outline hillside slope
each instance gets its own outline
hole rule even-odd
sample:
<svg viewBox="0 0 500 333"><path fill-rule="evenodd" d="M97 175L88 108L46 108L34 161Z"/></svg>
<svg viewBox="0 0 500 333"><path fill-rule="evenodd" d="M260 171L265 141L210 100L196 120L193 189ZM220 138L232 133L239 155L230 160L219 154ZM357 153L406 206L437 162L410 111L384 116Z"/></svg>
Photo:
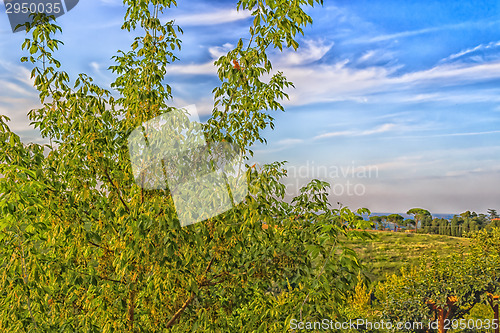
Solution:
<svg viewBox="0 0 500 333"><path fill-rule="evenodd" d="M430 255L435 252L439 256L445 256L451 253L460 251L462 247L468 244L469 238L460 238L440 235L418 234L400 232L378 231L370 231L374 238L370 240L363 241L359 240L345 240L347 245L357 252L365 269L367 276L374 282L385 280L387 274L397 273L401 267L405 262L416 263L419 257L426 255Z"/></svg>

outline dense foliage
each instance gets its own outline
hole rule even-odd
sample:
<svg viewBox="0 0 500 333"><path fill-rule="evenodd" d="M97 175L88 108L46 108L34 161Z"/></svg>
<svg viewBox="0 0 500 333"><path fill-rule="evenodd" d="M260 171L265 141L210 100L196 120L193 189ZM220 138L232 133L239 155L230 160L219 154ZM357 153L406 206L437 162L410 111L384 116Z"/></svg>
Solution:
<svg viewBox="0 0 500 333"><path fill-rule="evenodd" d="M171 0L138 1L124 0L127 11L122 29L139 33L128 52L119 51L111 69L117 76L112 92L95 84L85 73L71 79L54 55L62 42L53 38L60 28L40 14L25 28L31 34L22 47L30 53L21 60L33 65L32 76L43 106L28 113L32 122L50 145L25 144L7 127L7 117L0 117L0 210L0 330L18 332L136 332L239 331L283 332L292 318L313 319L336 313L355 283L359 266L354 252L339 242L338 235L363 235L348 228L362 226L358 215L346 208L331 209L328 203L326 183L315 180L304 187L290 204L284 200L285 187L279 180L287 175L283 163L248 167L249 193L243 202L221 215L184 227L180 226L169 189L146 190L135 183L130 164L127 146L127 136L145 121L170 111L171 88L165 81L169 64L177 60L181 45L181 29L172 21L161 24L159 14L176 3ZM231 141L244 148L241 159L252 154L249 148L254 142L264 141L260 131L274 123L269 110L282 110L279 100L287 97L284 89L292 85L281 72L271 75L272 66L267 56L268 48L298 47L296 36L311 19L303 10L322 0L276 1L239 0L237 8L250 10L254 18L247 38L238 39L235 48L216 61L221 85L214 89L213 117L203 126L207 142Z"/></svg>
<svg viewBox="0 0 500 333"><path fill-rule="evenodd" d="M369 288L356 287L351 304L344 309L348 317L354 320L361 318L374 322L389 322L396 326L400 322L402 326L394 330L386 329L372 330L376 332L404 331L409 332L445 332L449 330L453 332L497 332L500 327L498 320L498 310L500 291L500 228L493 228L489 230L484 230L467 235L470 239L469 244L463 247L461 251L443 256L437 253L423 256L417 264L408 263L396 274L389 275L385 281L374 284Z"/></svg>

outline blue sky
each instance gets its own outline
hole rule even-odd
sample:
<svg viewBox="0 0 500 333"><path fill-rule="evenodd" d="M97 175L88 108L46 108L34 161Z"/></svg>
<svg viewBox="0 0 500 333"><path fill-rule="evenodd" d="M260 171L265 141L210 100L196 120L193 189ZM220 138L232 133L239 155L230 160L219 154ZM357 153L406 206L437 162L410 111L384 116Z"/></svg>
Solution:
<svg viewBox="0 0 500 333"><path fill-rule="evenodd" d="M314 177L332 183L331 200L354 208L366 207L375 212L404 212L413 207L423 207L435 213L459 213L466 210L485 212L489 208L500 209L500 10L498 1L336 0L308 10L314 21L300 40L299 51L271 52L274 69L280 69L297 87L289 91L290 101L283 102L287 112L276 114L276 130L264 132L268 145L255 147L257 162L287 161L292 175L288 192L291 196L297 192L294 186ZM177 55L182 59L169 68L167 79L174 89L173 106L195 104L202 115L208 115L212 107L211 90L218 84L213 61L236 43L239 37L248 37L249 13L235 11L232 1L179 1L179 7L165 13L163 20L173 18L184 30L182 51ZM107 69L117 49L127 50L134 36L120 30L124 9L120 0L83 0L71 11L59 19L65 44L57 56L70 74L88 73L101 85L108 87L114 76ZM38 106L37 95L29 78L29 68L19 62L24 33L11 33L4 7L0 7L0 112L12 118L11 127L27 141L41 142L39 135L30 126L25 113Z"/></svg>

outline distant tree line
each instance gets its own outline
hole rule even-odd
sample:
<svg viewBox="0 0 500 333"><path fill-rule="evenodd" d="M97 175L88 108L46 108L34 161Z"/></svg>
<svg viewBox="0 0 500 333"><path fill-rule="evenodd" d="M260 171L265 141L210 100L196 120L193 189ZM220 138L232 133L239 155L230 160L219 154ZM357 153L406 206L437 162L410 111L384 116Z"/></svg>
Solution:
<svg viewBox="0 0 500 333"><path fill-rule="evenodd" d="M421 233L447 235L457 237L461 237L465 234L471 232L476 232L485 229L490 229L494 227L500 227L500 217L495 209L488 209L487 214L477 214L476 212L466 211L458 215L454 215L451 219L433 217L429 211L421 208L412 208L406 214L413 215L413 219L406 219L399 214L394 214L378 216L370 216L370 221L374 223L375 227L379 230L389 230L399 231L402 229L410 230L412 229L416 232Z"/></svg>

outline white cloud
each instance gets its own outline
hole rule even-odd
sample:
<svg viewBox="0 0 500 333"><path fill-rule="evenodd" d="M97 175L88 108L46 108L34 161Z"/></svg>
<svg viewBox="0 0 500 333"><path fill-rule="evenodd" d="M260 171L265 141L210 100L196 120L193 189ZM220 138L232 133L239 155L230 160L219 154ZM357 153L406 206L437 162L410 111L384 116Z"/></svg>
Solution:
<svg viewBox="0 0 500 333"><path fill-rule="evenodd" d="M29 131L33 129L30 125L30 121L27 116L27 113L32 109L41 107L40 103L35 99L26 98L18 99L17 98L14 104L8 97L0 96L0 114L5 115L11 119L11 120L8 124L11 130L18 132Z"/></svg>
<svg viewBox="0 0 500 333"><path fill-rule="evenodd" d="M299 144L304 142L305 141L301 139L287 138L285 139L280 140L276 143L279 145L294 145Z"/></svg>
<svg viewBox="0 0 500 333"><path fill-rule="evenodd" d="M313 140L317 140L326 138L342 136L365 136L369 135L382 133L390 131L395 127L396 127L396 124L392 123L387 123L372 129L361 131L339 131L331 132L319 135L313 137Z"/></svg>
<svg viewBox="0 0 500 333"><path fill-rule="evenodd" d="M341 136L347 136L352 135L356 132L352 131L334 131L336 132L331 132L315 136L313 139L313 140L317 140L327 138Z"/></svg>
<svg viewBox="0 0 500 333"><path fill-rule="evenodd" d="M0 79L0 87L1 85L3 90L2 94L6 94L8 96L12 95L10 94L24 95L28 96L33 95L31 96L35 95L33 91L27 89L21 85L11 82L3 80Z"/></svg>
<svg viewBox="0 0 500 333"><path fill-rule="evenodd" d="M27 133L31 140L36 135L29 124L30 122L27 116L28 111L35 108L39 108L40 104L37 91L33 86L34 81L30 78L31 74L29 70L22 66L17 65L0 59L0 85L2 88L0 91L0 114L8 116L11 120L8 124L13 131Z"/></svg>
<svg viewBox="0 0 500 333"><path fill-rule="evenodd" d="M173 107L182 108L192 104L196 105L197 113L201 116L208 115L212 114L213 106L213 100L209 97L205 97L199 98L193 101L178 97L174 97L173 102Z"/></svg>
<svg viewBox="0 0 500 333"><path fill-rule="evenodd" d="M334 43L326 43L323 41L310 40L306 40L302 43L306 44L303 46L299 46L297 51L289 50L285 51L284 55L280 57L279 61L286 65L303 65L319 60L333 47Z"/></svg>
<svg viewBox="0 0 500 333"><path fill-rule="evenodd" d="M416 87L433 89L437 86L457 86L500 78L500 61L477 64L456 63L452 64L440 64L430 69L403 74L398 76L394 75L401 67L396 65L384 66L371 66L363 68L349 67L350 60L346 59L333 64L313 64L307 63L321 58L332 47L321 42L309 41L303 51L295 56L290 52L283 55L274 57L273 62L278 63L278 67L297 88L290 92L290 101L282 101L286 105L305 105L311 103L315 103L339 101L347 101L368 102L376 93L388 93L392 95L407 93L407 102L430 101L435 97L444 101L450 97L443 94L439 96L434 93L414 94ZM211 61L197 65L193 63L184 65L180 63L172 65L167 69L170 73L192 75L216 75L217 69ZM213 46L208 49L213 60L228 51L232 45L225 44L221 46ZM480 96L485 91L478 91L474 100L488 99ZM374 53L368 53L361 57L365 59L372 57ZM456 94L455 98L460 98L460 94Z"/></svg>
<svg viewBox="0 0 500 333"><path fill-rule="evenodd" d="M359 58L359 62L364 62L368 60L373 58L376 53L376 51L375 50L371 50L366 52Z"/></svg>
<svg viewBox="0 0 500 333"><path fill-rule="evenodd" d="M413 98L416 102L420 100L431 100L432 94L423 94L415 97L415 88L419 88L435 90L435 87L449 87L481 82L500 78L500 61L477 64L466 64L462 63L450 64L441 64L426 70L407 73L399 76L394 75L401 66L372 66L359 69L347 66L350 61L344 60L331 65L325 64L310 65L301 67L293 66L285 66L280 68L288 79L295 84L296 89L290 92L290 101L284 101L284 105L304 105L312 103L339 101L350 101L365 102L378 93L386 93L394 96L405 92L411 96L406 96L409 102ZM481 99L482 90L475 93L477 99Z"/></svg>
<svg viewBox="0 0 500 333"><path fill-rule="evenodd" d="M212 59L211 61L201 64L195 64L193 63L185 65L170 65L167 69L167 73L174 74L197 75L217 75L217 68L214 64Z"/></svg>
<svg viewBox="0 0 500 333"><path fill-rule="evenodd" d="M332 65L322 64L303 67L288 67L280 68L288 79L293 82L296 88L290 95L290 101L284 104L301 105L318 102L349 100L364 98L368 92L379 90L381 81L385 80L396 68L370 67L362 69L357 69L346 67L347 61L345 60Z"/></svg>
<svg viewBox="0 0 500 333"><path fill-rule="evenodd" d="M234 45L230 43L225 43L225 44L221 46L217 46L209 47L208 50L212 58L212 59L216 60L217 59L221 56L225 54L235 47L234 46Z"/></svg>
<svg viewBox="0 0 500 333"><path fill-rule="evenodd" d="M362 56L358 58L355 62L363 66L367 66L385 63L386 64L390 62L396 62L397 60L393 51L389 51L386 49L374 49L365 52Z"/></svg>
<svg viewBox="0 0 500 333"><path fill-rule="evenodd" d="M175 19L175 23L181 26L203 26L214 25L232 22L246 19L252 16L251 15L250 11L238 11L234 9L222 9L218 10L200 13L195 13L183 14L179 15L174 18L168 18L165 20Z"/></svg>
<svg viewBox="0 0 500 333"><path fill-rule="evenodd" d="M31 72L23 66L17 65L10 62L4 61L0 59L0 66L2 70L1 76L6 77L11 81L17 81L23 85L33 87L34 82L31 78ZM20 90L17 88L12 88L15 90Z"/></svg>
<svg viewBox="0 0 500 333"><path fill-rule="evenodd" d="M430 27L421 29L405 31L396 33L388 34L384 34L376 36L370 37L363 37L355 39L350 40L349 43L372 43L385 41L390 40L396 40L401 38L405 38L419 35L431 33L438 31L447 30L454 30L473 27L475 26L479 27L484 26L485 23L498 23L498 21L491 22L479 21L470 21L456 24L450 24L439 26Z"/></svg>
<svg viewBox="0 0 500 333"><path fill-rule="evenodd" d="M401 38L409 37L423 34L441 30L444 28L442 27L434 27L430 28L426 28L417 30L407 31L392 34L388 34L376 36L368 39L361 39L355 40L352 42L365 42L370 43L383 41Z"/></svg>
<svg viewBox="0 0 500 333"><path fill-rule="evenodd" d="M391 130L395 127L396 127L396 124L391 123L387 123L387 124L382 125L372 130L368 130L361 132L360 136L361 135L368 135L382 133L387 132Z"/></svg>
<svg viewBox="0 0 500 333"><path fill-rule="evenodd" d="M388 159L365 165L359 167L363 169L373 169L379 171L382 178L396 180L397 179L423 178L435 177L439 178L454 177L461 175L499 172L498 159L496 157L500 151L500 146L487 146L489 147L450 148L444 149L426 150L425 153L415 153L415 155L406 155ZM451 164L450 161L456 161Z"/></svg>
<svg viewBox="0 0 500 333"><path fill-rule="evenodd" d="M101 0L99 1L106 5L117 6L123 6L123 1L121 0Z"/></svg>
<svg viewBox="0 0 500 333"><path fill-rule="evenodd" d="M263 155L265 156L263 156L259 156L259 158L264 158L262 157L267 156L271 156L273 160L265 161L259 161L261 165L262 164L269 163L273 161L274 161L274 157L276 153L284 151L290 147L283 146L278 148L273 148L271 149L267 147L261 145L257 145L256 148L252 147L251 148L254 153ZM257 161L257 157L253 157L252 161ZM262 147L260 148L257 147Z"/></svg>
<svg viewBox="0 0 500 333"><path fill-rule="evenodd" d="M167 67L167 73L171 74L192 75L217 75L217 68L214 64L214 61L232 49L235 45L228 43L226 43L221 46L212 46L207 49L211 57L210 61L203 63L198 63L182 64L182 60L174 64Z"/></svg>
<svg viewBox="0 0 500 333"><path fill-rule="evenodd" d="M500 173L500 167L498 166L493 166L491 167L478 167L471 170L472 169L461 169L457 170L449 171L445 173L445 177L464 177L476 174L487 174Z"/></svg>
<svg viewBox="0 0 500 333"><path fill-rule="evenodd" d="M304 65L322 58L334 44L326 44L322 41L305 40L305 48L299 48L299 51L295 52L291 50L286 51L284 55L280 56L276 61L278 62L278 67L287 66ZM217 59L232 49L235 45L228 43L226 43L221 46L212 46L207 49L212 59L208 62L197 64L196 63L171 65L166 70L174 74L180 74L197 75L195 74L206 75L208 74L217 75L217 67L212 63ZM346 63L342 63L337 66L343 66Z"/></svg>
<svg viewBox="0 0 500 333"><path fill-rule="evenodd" d="M497 61L488 63L472 65L462 64L452 64L439 65L427 70L409 73L398 78L390 79L389 83L399 84L408 83L413 84L424 83L437 83L434 81L439 81L440 84L453 85L458 85L470 82L479 82L491 79L500 78L500 62Z"/></svg>
<svg viewBox="0 0 500 333"><path fill-rule="evenodd" d="M467 49L451 55L443 59L442 58L442 62L445 62L456 59L475 52L478 51L482 51L494 48L500 46L500 42L498 41L496 42L491 42L485 45L486 44L480 44L472 48Z"/></svg>
<svg viewBox="0 0 500 333"><path fill-rule="evenodd" d="M396 170L407 170L413 168L417 168L417 166L426 163L430 162L425 160L424 156L420 155L410 156L402 156L382 162L372 164L364 165L357 167L354 172L358 172L362 170L370 170L370 169L379 171Z"/></svg>
<svg viewBox="0 0 500 333"><path fill-rule="evenodd" d="M474 136L483 135L496 134L500 133L500 129L495 131L491 131L475 132L464 132L454 133L434 134L428 134L420 136L402 136L399 138L418 138L422 137L426 138L435 137L445 137L466 136Z"/></svg>
<svg viewBox="0 0 500 333"><path fill-rule="evenodd" d="M90 67L97 73L100 74L100 68L101 70L99 63L98 63L94 61L90 63Z"/></svg>
<svg viewBox="0 0 500 333"><path fill-rule="evenodd" d="M408 103L412 104L417 103L435 103L458 104L462 105L480 103L500 103L500 89L468 89L464 91L464 89L458 89L442 91L430 92L419 92L417 88L413 90L409 88L405 91L400 91L396 94L383 94L370 96L370 101L373 103L389 103L393 104L400 103ZM426 87L423 87L423 90L427 91ZM499 106L496 111L500 110Z"/></svg>

